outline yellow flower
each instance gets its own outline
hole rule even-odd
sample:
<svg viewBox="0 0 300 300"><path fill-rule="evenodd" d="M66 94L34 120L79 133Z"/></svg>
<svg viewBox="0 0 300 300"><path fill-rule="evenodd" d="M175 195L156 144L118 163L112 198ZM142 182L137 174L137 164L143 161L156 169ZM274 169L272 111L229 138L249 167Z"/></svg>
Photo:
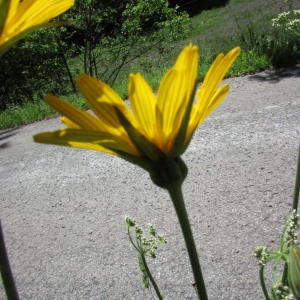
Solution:
<svg viewBox="0 0 300 300"><path fill-rule="evenodd" d="M0 56L4 54L12 45L29 33L39 28L55 26L62 24L61 22L56 22L48 23L49 20L54 18L69 9L74 4L74 0L22 0L24 1L16 0L0 0Z"/></svg>
<svg viewBox="0 0 300 300"><path fill-rule="evenodd" d="M179 157L186 149L195 130L214 109L218 106L228 93L230 87L226 84L219 86L226 73L240 52L240 48L233 49L225 57L222 53L217 57L208 72L201 88L196 91L198 62L198 48L190 43L180 54L174 66L167 72L162 81L156 96L140 73L130 74L129 93L130 109L114 90L104 83L85 74L76 79L77 84L87 103L96 116L92 115L85 111L79 109L52 95L47 96L46 101L49 104L63 116L62 121L68 128L56 131L41 133L34 136L36 142L90 149L117 155L148 170L149 163L159 163ZM195 90L197 95L194 103Z"/></svg>

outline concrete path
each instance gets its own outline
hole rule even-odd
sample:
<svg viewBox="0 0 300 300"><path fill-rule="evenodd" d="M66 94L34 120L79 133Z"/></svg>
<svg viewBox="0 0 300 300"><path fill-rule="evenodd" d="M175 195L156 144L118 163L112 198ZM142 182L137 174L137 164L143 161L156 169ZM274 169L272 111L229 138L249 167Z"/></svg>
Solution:
<svg viewBox="0 0 300 300"><path fill-rule="evenodd" d="M161 247L156 260L149 264L161 290L169 300L196 299L191 283L192 275L183 240L173 207L167 193L152 184L147 173L135 166L115 157L91 151L36 144L32 142L32 134L62 127L58 118L40 122L10 130L0 131L0 212L9 254L21 299L110 299L151 299L150 295L143 287L135 253L127 237L124 219L125 214L135 218L143 228L152 222L159 232L165 234L169 243ZM210 299L258 300L263 298L258 279L258 268L251 254L256 245L264 245L276 249L283 225L291 209L295 177L300 125L300 67L225 80L231 85L231 92L224 102L205 122L199 129L183 158L189 167L189 174L184 185L184 194L198 249ZM5 298L1 290L0 299Z"/></svg>

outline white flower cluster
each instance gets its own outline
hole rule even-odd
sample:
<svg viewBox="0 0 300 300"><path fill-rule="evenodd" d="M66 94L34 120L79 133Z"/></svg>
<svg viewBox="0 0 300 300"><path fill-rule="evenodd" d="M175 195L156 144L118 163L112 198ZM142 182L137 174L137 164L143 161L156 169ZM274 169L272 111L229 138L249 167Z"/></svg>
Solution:
<svg viewBox="0 0 300 300"><path fill-rule="evenodd" d="M266 259L270 256L266 247L261 246L257 246L254 251L252 255L258 259L258 265L260 266L264 266L266 262Z"/></svg>
<svg viewBox="0 0 300 300"><path fill-rule="evenodd" d="M292 10L294 11L284 12L278 15L278 17L273 19L272 20L273 23L271 24L274 26L281 26L294 33L297 35L300 35L300 10Z"/></svg>
<svg viewBox="0 0 300 300"><path fill-rule="evenodd" d="M293 210L293 211L289 219L288 225L285 233L285 237L286 243L290 244L293 243L298 244L298 235L297 231L299 228L299 223L298 225L299 218L299 214L297 214L296 210Z"/></svg>
<svg viewBox="0 0 300 300"><path fill-rule="evenodd" d="M134 247L145 256L156 258L156 250L158 249L158 245L163 243L167 243L167 241L163 234L157 234L156 230L152 224L149 224L148 229L148 233L144 233L143 229L137 225L136 220L133 219L127 216L126 215L125 219L128 229L133 227L135 234L135 238L137 243Z"/></svg>
<svg viewBox="0 0 300 300"><path fill-rule="evenodd" d="M272 293L276 295L275 297L277 297L274 299L283 300L293 300L295 299L293 295L290 292L290 288L288 286L284 286L281 282L279 282L275 284L272 289Z"/></svg>

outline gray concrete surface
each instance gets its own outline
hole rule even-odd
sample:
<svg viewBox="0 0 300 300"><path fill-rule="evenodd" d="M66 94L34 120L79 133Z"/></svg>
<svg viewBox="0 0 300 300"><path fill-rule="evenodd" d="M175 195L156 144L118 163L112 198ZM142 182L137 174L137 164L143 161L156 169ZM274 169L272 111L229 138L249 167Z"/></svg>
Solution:
<svg viewBox="0 0 300 300"><path fill-rule="evenodd" d="M32 134L62 127L58 118L40 122L10 130L0 132L0 185L0 210L8 251L21 299L151 299L150 294L143 288L135 254L126 234L125 215L136 218L139 224L144 227L151 222L168 238L169 243L161 248L155 261L149 264L166 299L196 299L191 285L192 275L183 240L174 210L166 192L153 185L146 172L118 158L91 151L36 144L32 142ZM225 80L231 85L231 92L225 101L205 122L198 130L189 148L183 157L189 167L189 174L184 186L185 199L196 241L210 299L263 299L258 278L258 268L251 254L256 244L277 248L282 227L291 208L295 177L300 123L300 67ZM1 290L0 299L5 298Z"/></svg>

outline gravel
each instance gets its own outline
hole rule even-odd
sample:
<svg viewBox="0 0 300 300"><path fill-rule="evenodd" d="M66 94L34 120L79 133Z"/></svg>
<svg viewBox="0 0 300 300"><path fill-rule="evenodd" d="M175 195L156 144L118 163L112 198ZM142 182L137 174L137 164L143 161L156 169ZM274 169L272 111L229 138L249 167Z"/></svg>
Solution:
<svg viewBox="0 0 300 300"><path fill-rule="evenodd" d="M185 247L173 206L166 192L153 185L145 171L116 157L92 151L32 143L32 134L61 128L60 119L56 118L0 132L0 212L7 248L21 299L151 299L152 294L143 288L136 254L126 235L125 215L133 217L143 228L152 222L159 233L165 234L169 243L160 247L156 260L148 262L165 299L196 299L191 283L193 279ZM277 249L283 225L291 210L295 179L300 127L300 66L296 67L224 80L231 85L231 92L224 102L204 123L197 131L183 158L189 168L189 173L183 187L187 208L195 238L210 299L263 299L259 283L257 263L251 255L255 246L262 245ZM4 299L4 292L0 289L0 299ZM271 276L271 266L266 272Z"/></svg>

